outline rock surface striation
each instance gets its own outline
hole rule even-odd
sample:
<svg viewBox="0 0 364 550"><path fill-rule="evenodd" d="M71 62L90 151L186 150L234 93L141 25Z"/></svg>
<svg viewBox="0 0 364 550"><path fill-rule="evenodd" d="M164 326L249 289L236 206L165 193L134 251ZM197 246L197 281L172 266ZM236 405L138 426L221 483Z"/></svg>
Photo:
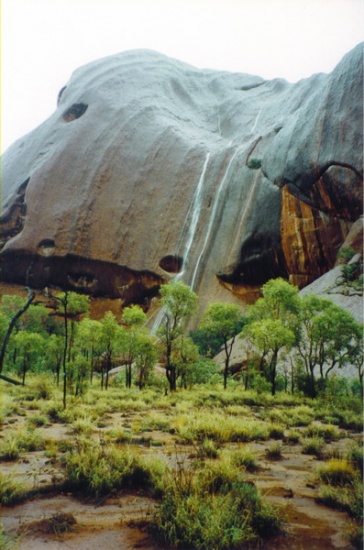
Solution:
<svg viewBox="0 0 364 550"><path fill-rule="evenodd" d="M363 103L362 44L346 55L331 74L318 74L293 84L280 79L267 81L257 76L198 69L152 51L142 50L130 51L99 60L77 69L59 95L57 110L42 125L12 145L2 157L2 280L37 287L53 286L121 299L121 304L140 303L147 309L162 283L174 277L191 285L199 294L203 308L211 300L251 299L254 288L273 277L282 276L303 287L333 268L337 251L362 213L363 150L362 111Z"/></svg>

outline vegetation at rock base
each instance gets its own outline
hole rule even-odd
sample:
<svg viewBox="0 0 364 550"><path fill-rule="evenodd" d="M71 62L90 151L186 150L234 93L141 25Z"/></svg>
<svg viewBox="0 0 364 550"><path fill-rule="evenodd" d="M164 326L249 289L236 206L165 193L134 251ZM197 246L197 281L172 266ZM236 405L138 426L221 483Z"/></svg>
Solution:
<svg viewBox="0 0 364 550"><path fill-rule="evenodd" d="M24 384L29 373L54 373L57 385L61 384L63 389L63 405L66 409L68 395L83 395L96 376L102 388L108 389L109 375L117 365L126 387L156 385L163 386L170 391L176 391L178 386L186 388L193 385L217 381L218 367L211 359L211 353L219 348L223 352L224 364L220 372L226 389L231 376L243 376L246 390L249 386L264 393L269 385L272 395L284 388L292 393L301 392L312 398L329 388L333 378L349 365L357 370L359 386L356 391L362 391L363 379L363 328L350 314L326 298L310 295L300 298L296 287L279 278L267 282L262 288L262 296L247 311L246 316L236 304L212 303L205 312L197 331L187 334L184 322L197 310L198 296L185 283L173 282L161 287L161 320L155 337L145 327L146 315L138 305L126 307L118 320L110 311L99 321L89 318L89 298L69 291L50 296L48 305L29 303L18 297L3 296L0 308L0 315L3 320L3 378L7 372L14 382ZM245 358L241 359L241 370L232 369L231 354L237 337L241 340ZM156 375L154 365L158 362L165 372L165 381ZM11 334L5 330L7 324L12 326Z"/></svg>
<svg viewBox="0 0 364 550"><path fill-rule="evenodd" d="M185 285L176 282L162 290L164 311L155 337L145 327L145 314L138 305L125 308L119 319L108 311L100 321L89 318L88 299L80 301L70 293L45 306L31 303L17 320L8 339L3 366L7 379L20 381L20 387L1 381L3 392L0 417L6 429L0 433L0 459L6 468L15 468L31 455L37 457L27 477L5 474L0 479L1 504L11 505L47 488L100 499L122 491L138 492L153 498L157 506L151 525L154 535L174 548L219 549L261 544L262 538L280 531L284 517L258 488L262 460L283 463L293 448L305 460L321 461L311 474L317 500L328 506L345 511L354 523L352 538L358 541L361 507L363 459L362 448L354 442L362 429L362 367L358 368L362 355L362 328L351 316L327 300L311 296L300 298L296 289L280 278L263 285L261 298L243 314L238 307L217 303L210 306L201 322L196 340L186 332L184 322L197 306L198 297ZM4 339L7 326L26 302L18 298L3 297L0 314L5 323L1 331ZM242 370L236 373L230 366L231 341L239 339L246 354ZM219 342L224 359L221 368L209 356L210 342ZM351 379L340 377L352 364L360 376ZM343 451L339 444L344 437L351 438L353 445ZM55 426L62 431L62 439L53 439L51 428ZM176 456L167 448L173 440Z"/></svg>

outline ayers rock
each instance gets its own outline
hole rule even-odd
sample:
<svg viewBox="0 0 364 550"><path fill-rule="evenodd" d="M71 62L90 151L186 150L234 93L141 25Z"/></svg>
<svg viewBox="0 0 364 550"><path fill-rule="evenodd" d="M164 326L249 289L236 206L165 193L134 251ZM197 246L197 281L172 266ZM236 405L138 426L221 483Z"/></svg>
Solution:
<svg viewBox="0 0 364 550"><path fill-rule="evenodd" d="M135 50L108 57L79 68L59 94L57 109L49 119L10 147L2 157L3 192L2 227L2 280L38 288L52 286L120 299L120 304L141 303L147 310L161 283L177 277L198 291L203 308L211 300L234 300L251 295L252 289L272 277L283 276L302 288L334 267L337 251L362 213L363 126L363 44L346 55L331 74L318 74L293 84L281 79L267 81L257 76L211 70L201 70L152 51Z"/></svg>

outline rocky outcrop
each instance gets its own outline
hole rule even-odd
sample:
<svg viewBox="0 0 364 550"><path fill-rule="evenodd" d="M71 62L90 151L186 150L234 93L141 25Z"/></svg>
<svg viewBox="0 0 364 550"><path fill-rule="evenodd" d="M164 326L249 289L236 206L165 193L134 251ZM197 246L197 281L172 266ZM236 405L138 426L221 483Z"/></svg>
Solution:
<svg viewBox="0 0 364 550"><path fill-rule="evenodd" d="M78 69L60 93L56 112L38 128L17 142L3 155L2 279L36 287L53 285L98 295L119 298L123 304L135 302L149 306L161 283L177 276L198 291L203 309L210 300L253 299L255 288L274 276L284 276L303 287L334 266L336 253L362 211L362 45L357 46L330 75L320 74L293 84L279 79L268 81L256 76L197 69L151 51L132 51L102 59Z"/></svg>

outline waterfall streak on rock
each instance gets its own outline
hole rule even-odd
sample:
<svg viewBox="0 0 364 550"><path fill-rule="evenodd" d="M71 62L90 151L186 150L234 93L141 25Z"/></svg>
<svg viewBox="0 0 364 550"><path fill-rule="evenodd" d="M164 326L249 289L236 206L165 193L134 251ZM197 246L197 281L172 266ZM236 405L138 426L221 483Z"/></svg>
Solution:
<svg viewBox="0 0 364 550"><path fill-rule="evenodd" d="M183 267L180 273L178 273L174 279L176 281L182 280L188 264L188 258L195 235L200 215L202 203L202 193L205 176L210 156L210 152L208 152L201 173L190 208L185 221L189 223L187 239L183 251ZM158 312L151 328L151 334L155 335L162 322L164 314L164 310L162 307ZM178 246L177 255L179 255L181 246ZM183 229L182 234L183 236L184 230ZM193 215L190 215L191 211Z"/></svg>
<svg viewBox="0 0 364 550"><path fill-rule="evenodd" d="M196 263L192 278L190 285L191 289L194 290L194 286L199 269L201 261L210 238L211 232L218 212L218 208L220 204L220 198L228 180L228 175L232 164L239 151L244 147L242 146L238 147L232 156L225 171L224 175L217 190L214 200L204 241L202 248Z"/></svg>
<svg viewBox="0 0 364 550"><path fill-rule="evenodd" d="M192 215L190 220L189 211L186 221L189 221L189 227L187 239L184 247L183 256L183 268L181 272L175 277L175 280L182 280L186 270L188 263L188 259L191 248L196 232L197 226L199 219L201 211L202 201L202 193L205 176L210 156L210 152L208 152L202 170L191 205L190 212L192 209Z"/></svg>
<svg viewBox="0 0 364 550"><path fill-rule="evenodd" d="M262 109L261 106L255 119L255 120L254 124L251 130L251 134L253 134L257 125L258 120Z"/></svg>

